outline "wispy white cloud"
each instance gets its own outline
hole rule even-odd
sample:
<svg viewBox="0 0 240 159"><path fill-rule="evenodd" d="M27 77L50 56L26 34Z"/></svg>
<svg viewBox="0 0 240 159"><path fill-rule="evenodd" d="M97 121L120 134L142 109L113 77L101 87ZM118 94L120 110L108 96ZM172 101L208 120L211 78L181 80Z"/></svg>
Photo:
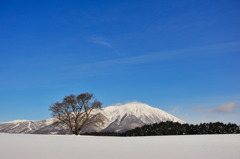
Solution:
<svg viewBox="0 0 240 159"><path fill-rule="evenodd" d="M91 73L95 76L101 74L103 74L107 67L108 69L117 66L124 66L138 64L151 62L158 61L175 59L180 58L187 58L193 56L207 56L211 54L223 53L227 53L230 51L235 51L240 50L240 41L236 42L219 44L215 45L206 46L190 48L160 52L153 53L136 56L122 58L118 58L109 60L102 61L77 65L68 66L60 68L57 68L62 71L66 71L69 73L77 74L85 72ZM96 40L98 39L98 43L102 43L102 45L107 45L111 46L111 44L106 41L103 37L95 37L95 41ZM109 75L109 70L108 73Z"/></svg>
<svg viewBox="0 0 240 159"><path fill-rule="evenodd" d="M171 109L173 110L169 110L171 111L169 112L174 114L175 113L179 113L180 111L179 106L175 106Z"/></svg>
<svg viewBox="0 0 240 159"><path fill-rule="evenodd" d="M101 45L106 46L110 48L112 48L112 46L109 42L105 41L97 41L95 42Z"/></svg>
<svg viewBox="0 0 240 159"><path fill-rule="evenodd" d="M83 65L81 65L71 66L74 67L79 68L83 66L97 66L97 67L101 66L103 67L116 65L129 64L145 63L149 62L162 60L169 59L178 58L182 58L186 57L199 55L210 54L212 50L224 51L225 50L229 52L232 49L236 50L236 49L240 50L240 40L239 42L227 43L215 45L205 46L192 48L188 48L176 50L167 51L163 52L159 52L137 56L123 58L119 58L110 60L96 62Z"/></svg>
<svg viewBox="0 0 240 159"><path fill-rule="evenodd" d="M111 48L112 48L112 44L104 37L100 36L91 36L93 37L89 38L91 42L104 46Z"/></svg>
<svg viewBox="0 0 240 159"><path fill-rule="evenodd" d="M100 46L106 47L112 50L112 54L113 53L116 55L121 56L125 54L122 53L118 51L120 50L116 49L116 48L109 39L106 38L102 36L93 36L89 38L88 37L88 41L89 41L98 45L102 45Z"/></svg>
<svg viewBox="0 0 240 159"><path fill-rule="evenodd" d="M234 113L238 111L240 107L240 106L236 105L238 104L234 102L230 102L228 103L227 103L215 108L210 108L205 110L206 113Z"/></svg>
<svg viewBox="0 0 240 159"><path fill-rule="evenodd" d="M193 107L193 110L197 111L201 110L201 106L200 105L196 105L198 106Z"/></svg>

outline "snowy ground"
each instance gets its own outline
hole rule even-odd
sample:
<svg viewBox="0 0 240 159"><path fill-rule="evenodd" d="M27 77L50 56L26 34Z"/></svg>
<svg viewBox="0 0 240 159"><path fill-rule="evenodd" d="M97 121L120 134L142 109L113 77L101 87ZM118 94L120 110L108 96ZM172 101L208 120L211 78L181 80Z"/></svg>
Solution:
<svg viewBox="0 0 240 159"><path fill-rule="evenodd" d="M178 136L166 136L144 137L102 137L80 136L73 136L67 135L63 136L57 135L37 135L15 134L0 134L0 158L3 159L161 159L206 159L240 159L240 134L236 135L210 135Z"/></svg>

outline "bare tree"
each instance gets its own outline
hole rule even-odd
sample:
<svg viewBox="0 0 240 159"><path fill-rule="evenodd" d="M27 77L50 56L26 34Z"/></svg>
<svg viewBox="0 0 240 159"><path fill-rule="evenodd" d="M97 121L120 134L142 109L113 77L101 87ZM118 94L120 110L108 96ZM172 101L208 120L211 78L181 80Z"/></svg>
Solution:
<svg viewBox="0 0 240 159"><path fill-rule="evenodd" d="M55 118L56 118L58 122L66 124L69 129L73 134L78 135L79 135L82 129L92 123L96 123L98 122L103 123L103 119L101 118L100 113L94 112L94 110L98 110L102 108L101 107L102 103L97 100L93 95L94 94L86 93L81 93L83 94L75 95L70 95L65 97L62 102L57 102L50 106L49 109L52 113L51 115Z"/></svg>

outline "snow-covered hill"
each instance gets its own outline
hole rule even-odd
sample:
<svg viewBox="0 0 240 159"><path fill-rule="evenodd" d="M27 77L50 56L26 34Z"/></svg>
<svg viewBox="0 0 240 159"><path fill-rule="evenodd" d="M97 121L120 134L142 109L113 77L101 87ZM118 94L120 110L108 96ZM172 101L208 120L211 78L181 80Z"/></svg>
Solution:
<svg viewBox="0 0 240 159"><path fill-rule="evenodd" d="M98 137L90 136L60 135L44 135L22 134L0 134L0 158L3 159L77 159L81 158L86 159L150 159L223 159L240 159L240 153L239 148L240 146L240 134L220 135L190 135L168 136L134 137Z"/></svg>
<svg viewBox="0 0 240 159"><path fill-rule="evenodd" d="M101 124L93 124L83 130L82 132L101 132L99 131L108 132L122 132L142 126L146 124L162 122L163 121L170 121L182 123L186 123L185 122L166 112L161 110L142 103L136 102L133 102L118 106L111 106L104 108L100 111L96 112L101 114L105 120L104 124L100 125ZM54 124L54 119L46 119L48 120L36 121L32 121L20 120L0 124L0 132L17 133L27 133L48 134L65 134L69 132L64 129L63 125Z"/></svg>
<svg viewBox="0 0 240 159"><path fill-rule="evenodd" d="M145 125L145 124L156 123L164 121L170 121L182 123L186 123L185 122L164 111L161 110L150 106L149 105L137 102L131 102L133 103L128 103L123 105L117 106L110 106L104 109L102 113L108 120L106 127L101 131L106 131L110 132L114 131L117 132L121 132Z"/></svg>

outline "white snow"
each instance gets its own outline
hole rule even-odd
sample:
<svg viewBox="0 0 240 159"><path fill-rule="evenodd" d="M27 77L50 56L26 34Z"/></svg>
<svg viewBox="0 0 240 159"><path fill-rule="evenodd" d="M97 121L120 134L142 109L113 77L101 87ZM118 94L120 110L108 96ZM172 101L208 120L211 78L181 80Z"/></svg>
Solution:
<svg viewBox="0 0 240 159"><path fill-rule="evenodd" d="M0 134L0 158L3 159L77 159L81 158L84 159L158 159L162 158L165 159L240 159L240 153L239 149L240 145L240 134L224 135L203 135L181 136L165 136L143 137L103 137L81 136L73 136L67 135L63 136L57 135L44 135L10 134Z"/></svg>
<svg viewBox="0 0 240 159"><path fill-rule="evenodd" d="M168 120L181 123L187 123L183 121L164 111L160 109L152 107L146 104L138 102L131 102L129 103L117 106L109 106L103 109L102 113L110 120L110 123L116 120L117 118L120 119L127 114L131 115L135 115L138 118L144 119L142 118L145 116L149 117L153 122L156 118L162 118L163 121ZM145 122L147 121L142 121Z"/></svg>
<svg viewBox="0 0 240 159"><path fill-rule="evenodd" d="M31 125L31 120L28 124L28 128L30 132L32 130Z"/></svg>
<svg viewBox="0 0 240 159"><path fill-rule="evenodd" d="M13 121L6 122L4 123L9 123L16 124L29 121L30 120L15 120Z"/></svg>
<svg viewBox="0 0 240 159"><path fill-rule="evenodd" d="M167 121L170 121L182 123L187 123L170 114L160 109L152 107L146 104L137 102L130 102L132 103L128 103L121 105L115 106L111 106L104 108L100 110L93 110L92 112L93 114L98 113L102 114L104 119L104 124L97 125L97 126L93 124L91 127L93 131L102 131L100 130L109 131L113 131L114 128L116 132L117 131L124 131L138 127L142 126L144 124L149 124ZM0 130L1 128L1 124L5 124L2 132L9 132L9 129L6 129L6 124L10 124L13 128L12 124L20 124L19 127L15 127L15 128L19 128L10 132L20 132L17 130L21 130L21 133L29 133L33 131L31 130L36 130L45 126L50 126L49 131L53 130L52 129L51 125L55 122L54 118L44 120L40 121L17 120L5 123L1 123L0 122ZM136 123L131 125L130 126L126 124L126 122L130 122L130 119L132 123ZM48 132L50 134L54 132ZM20 123L25 123L23 124Z"/></svg>
<svg viewBox="0 0 240 159"><path fill-rule="evenodd" d="M10 128L13 129L19 126L20 124L19 123L14 126Z"/></svg>
<svg viewBox="0 0 240 159"><path fill-rule="evenodd" d="M46 125L50 125L54 123L55 119L53 118L49 118L51 119L47 119L45 122Z"/></svg>

